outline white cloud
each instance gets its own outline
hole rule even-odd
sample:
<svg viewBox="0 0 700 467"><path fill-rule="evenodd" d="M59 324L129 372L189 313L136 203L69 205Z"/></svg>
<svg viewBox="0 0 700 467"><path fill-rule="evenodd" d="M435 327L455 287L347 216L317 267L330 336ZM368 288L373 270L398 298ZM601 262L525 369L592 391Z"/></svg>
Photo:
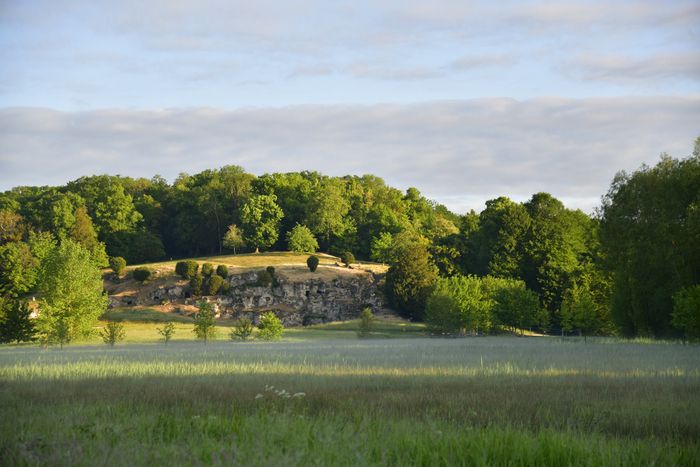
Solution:
<svg viewBox="0 0 700 467"><path fill-rule="evenodd" d="M568 64L565 69L584 79L621 82L657 82L670 79L674 80L681 79L696 81L700 81L700 54L690 52L686 53L668 53L638 58L622 56L583 56Z"/></svg>
<svg viewBox="0 0 700 467"><path fill-rule="evenodd" d="M256 174L275 171L317 170L332 175L373 173L400 187L416 186L425 193L455 208L479 207L480 200L506 194L519 200L539 191L548 191L589 211L606 190L613 175L620 169L633 170L643 163L653 163L663 151L678 156L690 154L700 119L700 97L650 98L563 99L555 98L518 101L511 99L487 99L402 105L341 106L300 106L281 108L254 108L231 111L207 108L148 111L112 110L65 112L32 108L7 108L0 111L0 189L21 185L61 184L85 174L106 173L148 177L158 173L171 179L184 170L191 173L228 164L237 164Z"/></svg>

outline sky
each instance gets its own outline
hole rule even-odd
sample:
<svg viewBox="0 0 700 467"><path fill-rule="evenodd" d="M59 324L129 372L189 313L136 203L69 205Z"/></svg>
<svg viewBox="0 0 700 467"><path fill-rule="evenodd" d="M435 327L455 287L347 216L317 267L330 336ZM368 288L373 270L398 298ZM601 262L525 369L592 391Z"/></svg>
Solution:
<svg viewBox="0 0 700 467"><path fill-rule="evenodd" d="M550 192L571 207L593 212L616 172L655 163L661 153L687 158L700 131L700 1L535 2L525 1L256 1L162 0L142 1L0 0L0 191L21 185L60 185L81 176L102 173L150 177L158 173L171 181L178 175L234 164L254 173L314 170L330 175L373 173L397 188L417 187L423 194L459 212L482 209L484 201L504 194L521 202L540 190Z"/></svg>

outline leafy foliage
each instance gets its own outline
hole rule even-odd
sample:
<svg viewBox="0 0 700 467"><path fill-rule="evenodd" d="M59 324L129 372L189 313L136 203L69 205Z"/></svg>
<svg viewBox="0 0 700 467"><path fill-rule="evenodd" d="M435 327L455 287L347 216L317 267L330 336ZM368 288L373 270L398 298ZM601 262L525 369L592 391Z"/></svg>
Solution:
<svg viewBox="0 0 700 467"><path fill-rule="evenodd" d="M214 272L214 268L212 264L210 263L203 263L201 269L201 274L206 277L210 277Z"/></svg>
<svg viewBox="0 0 700 467"><path fill-rule="evenodd" d="M202 295L203 288L204 284L204 276L199 273L195 273L190 279L190 291L193 296L198 296Z"/></svg>
<svg viewBox="0 0 700 467"><path fill-rule="evenodd" d="M675 327L683 332L686 338L691 339L700 339L700 284L684 288L680 290L673 295L674 307L672 317L672 323Z"/></svg>
<svg viewBox="0 0 700 467"><path fill-rule="evenodd" d="M199 264L193 260L187 260L185 261L177 261L175 269L176 273L184 279L189 279L193 277L197 274L199 268Z"/></svg>
<svg viewBox="0 0 700 467"><path fill-rule="evenodd" d="M163 337L165 345L171 340L174 335L175 331L175 326L173 322L168 322L161 328L157 328L158 333Z"/></svg>
<svg viewBox="0 0 700 467"><path fill-rule="evenodd" d="M365 307L361 312L360 317L360 321L359 325L358 334L361 337L368 337L373 330L375 326L374 320L374 316L371 308Z"/></svg>
<svg viewBox="0 0 700 467"><path fill-rule="evenodd" d="M222 278L225 279L227 278L229 274L228 267L225 265L218 265L216 269L216 274Z"/></svg>
<svg viewBox="0 0 700 467"><path fill-rule="evenodd" d="M435 267L431 262L425 241L421 237L405 232L396 236L392 248L392 254L393 260L386 276L386 293L390 304L396 309L403 312L411 317L421 319L424 314L426 301L431 289L437 278L437 272Z"/></svg>
<svg viewBox="0 0 700 467"><path fill-rule="evenodd" d="M612 316L625 335L672 335L675 331L672 325L673 297L681 289L700 283L700 155L696 155L679 161L664 155L654 168L644 166L632 174L620 173L614 179L609 191L603 200L600 231L601 243L614 279L613 285Z"/></svg>
<svg viewBox="0 0 700 467"><path fill-rule="evenodd" d="M39 266L38 260L34 257L30 248L26 243L20 242L10 242L0 247L0 295L14 297L18 297L32 290L36 283Z"/></svg>
<svg viewBox="0 0 700 467"><path fill-rule="evenodd" d="M280 221L283 217L283 212L276 203L277 197L274 195L259 195L253 197L243 206L241 216L243 230L246 243L257 250L260 248L268 248L274 244L277 240L279 235L279 227Z"/></svg>
<svg viewBox="0 0 700 467"><path fill-rule="evenodd" d="M243 234L240 228L234 224L229 226L227 231L223 239L223 246L228 249L233 250L234 254L236 254L236 249L245 246L245 242L243 236Z"/></svg>
<svg viewBox="0 0 700 467"><path fill-rule="evenodd" d="M117 256L115 257L109 257L109 263L110 267L117 276L122 276L127 264L125 258Z"/></svg>
<svg viewBox="0 0 700 467"><path fill-rule="evenodd" d="M10 299L4 299L0 298L0 342L29 342L35 340L36 328L35 330L34 320L30 318L31 311L26 300Z"/></svg>
<svg viewBox="0 0 700 467"><path fill-rule="evenodd" d="M208 295L215 295L219 293L224 283L224 279L218 275L213 275L206 280L207 292Z"/></svg>
<svg viewBox="0 0 700 467"><path fill-rule="evenodd" d="M263 340L277 340L281 338L284 328L284 327L281 321L272 311L261 314L258 326L258 337Z"/></svg>
<svg viewBox="0 0 700 467"><path fill-rule="evenodd" d="M76 242L66 239L49 253L42 265L38 281L39 291L41 295L39 318L37 320L37 328L44 336L44 340L49 342L56 341L62 344L69 342L75 337L89 335L96 320L107 308L108 298L103 292L101 271L95 266L89 251Z"/></svg>
<svg viewBox="0 0 700 467"><path fill-rule="evenodd" d="M304 225L297 224L291 231L287 232L286 239L289 251L301 253L314 253L319 247L317 240L309 228Z"/></svg>
<svg viewBox="0 0 700 467"><path fill-rule="evenodd" d="M352 252L348 251L344 251L341 255L340 258L342 263L347 267L348 267L355 262L355 258Z"/></svg>
<svg viewBox="0 0 700 467"><path fill-rule="evenodd" d="M118 322L113 322L109 321L105 326L101 332L101 336L105 344L109 345L113 347L116 343L124 339L126 334L124 329L124 325Z"/></svg>
<svg viewBox="0 0 700 467"><path fill-rule="evenodd" d="M253 322L249 318L245 317L240 317L242 318L237 319L231 331L230 336L231 340L245 340L249 339L252 335L254 330Z"/></svg>

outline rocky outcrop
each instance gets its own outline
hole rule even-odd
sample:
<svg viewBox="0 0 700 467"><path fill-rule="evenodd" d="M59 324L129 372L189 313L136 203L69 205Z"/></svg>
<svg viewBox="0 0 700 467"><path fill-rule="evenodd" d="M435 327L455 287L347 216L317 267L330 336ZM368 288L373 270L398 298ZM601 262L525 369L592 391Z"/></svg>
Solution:
<svg viewBox="0 0 700 467"><path fill-rule="evenodd" d="M257 285L257 273L244 274L230 277L231 290L228 295L214 299L221 315L230 317L249 316L255 321L261 312L271 310L276 312L286 326L304 325L356 318L363 307L370 307L376 310L383 306L383 300L378 285L379 278L371 274L354 274L335 278L331 280L317 279L308 279L300 281L292 281L280 278L268 286Z"/></svg>
<svg viewBox="0 0 700 467"><path fill-rule="evenodd" d="M257 271L233 274L227 280L231 287L227 294L203 298L214 304L219 317L235 318L246 316L257 322L261 313L267 311L274 311L286 326L297 326L356 318L364 307L370 307L376 311L383 307L383 297L379 286L382 276L362 271L350 271L339 269L335 275L322 277L298 274L288 276L277 275L271 285L260 285ZM189 284L185 281L180 280L175 283L156 284L140 293L117 296L110 296L110 306L156 305L166 303L194 303L195 299L190 296Z"/></svg>

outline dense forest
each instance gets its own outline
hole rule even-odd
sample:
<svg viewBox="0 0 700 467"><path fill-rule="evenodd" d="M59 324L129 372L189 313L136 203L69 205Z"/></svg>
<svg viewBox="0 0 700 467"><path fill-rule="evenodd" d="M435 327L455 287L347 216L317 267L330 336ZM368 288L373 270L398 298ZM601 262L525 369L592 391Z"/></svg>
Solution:
<svg viewBox="0 0 700 467"><path fill-rule="evenodd" d="M389 263L386 292L392 307L419 320L469 300L469 287L503 292L501 302L535 303L529 317L501 317L502 323L551 331L581 329L590 334L610 334L668 336L697 334L700 296L700 137L693 156L678 160L664 155L656 166L617 174L594 217L568 208L549 193L536 193L523 204L502 196L487 202L484 211L458 215L424 197L415 187L401 192L374 175L331 177L314 172L278 173L255 176L234 165L190 175L182 174L171 184L158 175L150 179L103 175L82 177L59 187L17 187L0 194L0 293L4 300L20 298L35 290L39 266L47 248L70 238L90 252L96 264L106 266L109 257L123 257L131 264L160 260L228 253L237 247L241 251L294 249L293 242L303 233L321 250L333 253L352 252L356 258ZM514 310L504 307L502 316L510 316Z"/></svg>

